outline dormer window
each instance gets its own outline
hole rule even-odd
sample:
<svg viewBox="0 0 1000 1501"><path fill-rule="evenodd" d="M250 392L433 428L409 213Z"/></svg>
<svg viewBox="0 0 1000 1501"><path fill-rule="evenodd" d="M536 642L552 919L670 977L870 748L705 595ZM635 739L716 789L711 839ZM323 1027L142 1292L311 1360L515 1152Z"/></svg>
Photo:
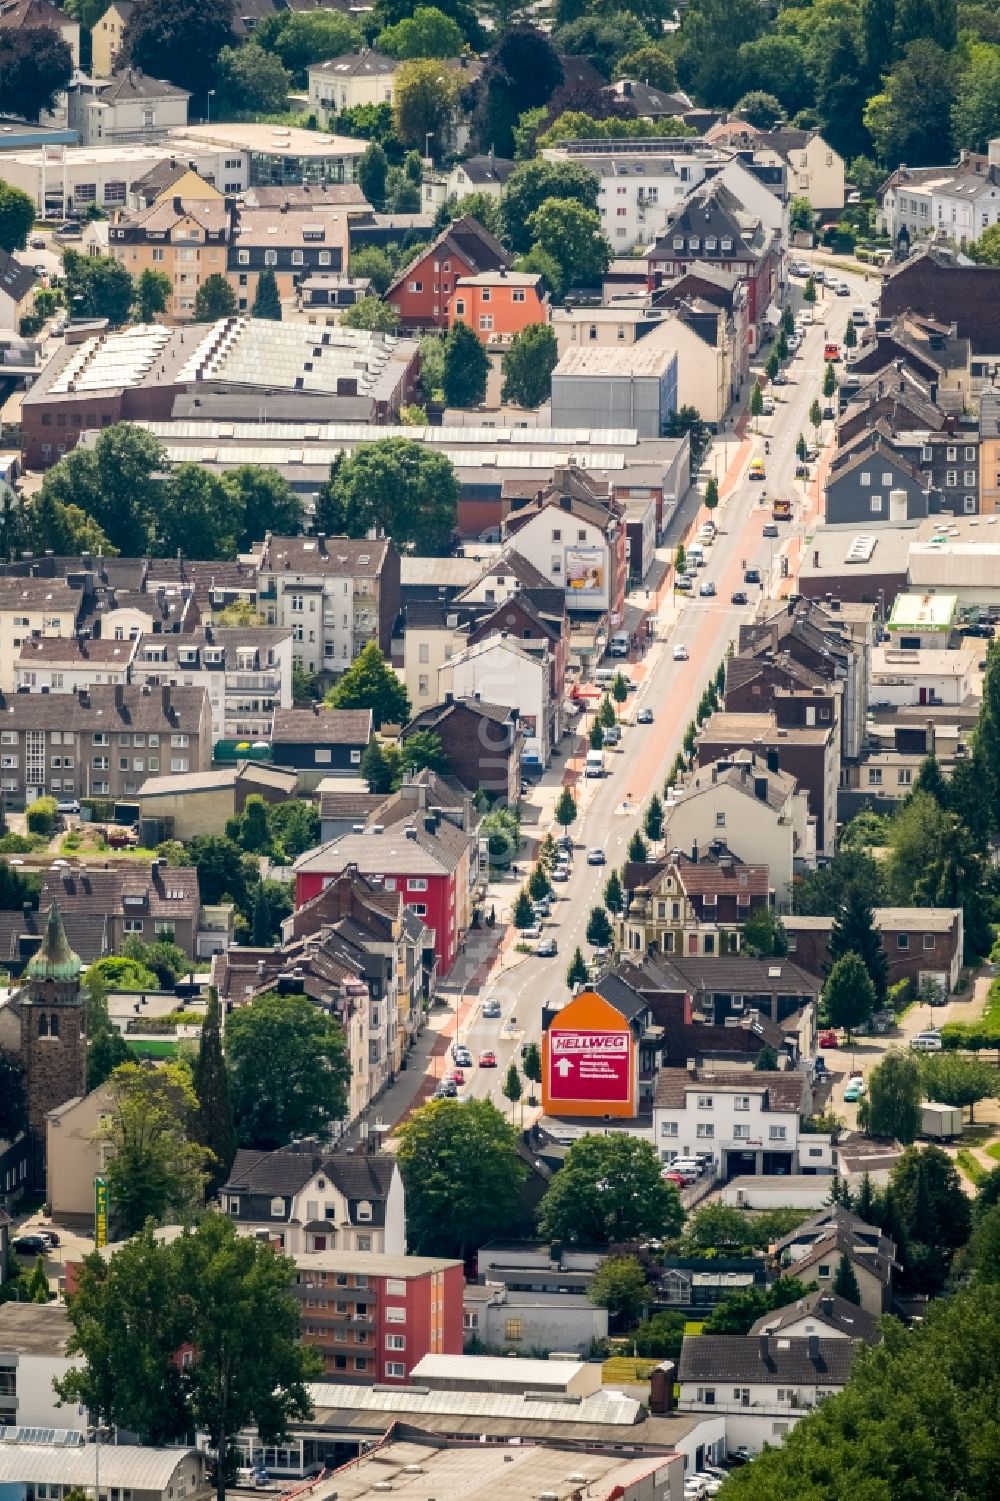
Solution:
<svg viewBox="0 0 1000 1501"><path fill-rule="evenodd" d="M369 1201L359 1201L357 1208L357 1219L360 1221L371 1221L373 1215L372 1206Z"/></svg>
<svg viewBox="0 0 1000 1501"><path fill-rule="evenodd" d="M675 251L683 252L685 245L685 241L683 236L676 236L673 240L673 247Z"/></svg>

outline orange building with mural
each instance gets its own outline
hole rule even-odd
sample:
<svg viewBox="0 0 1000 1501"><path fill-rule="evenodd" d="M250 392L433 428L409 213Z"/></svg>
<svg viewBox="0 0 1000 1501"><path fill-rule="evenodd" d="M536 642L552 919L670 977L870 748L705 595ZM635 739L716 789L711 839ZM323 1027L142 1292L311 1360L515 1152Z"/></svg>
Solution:
<svg viewBox="0 0 1000 1501"><path fill-rule="evenodd" d="M638 1112L638 1069L636 1041L625 1015L595 991L584 990L554 1016L542 1039L542 1102L545 1113L552 1116L633 1118Z"/></svg>

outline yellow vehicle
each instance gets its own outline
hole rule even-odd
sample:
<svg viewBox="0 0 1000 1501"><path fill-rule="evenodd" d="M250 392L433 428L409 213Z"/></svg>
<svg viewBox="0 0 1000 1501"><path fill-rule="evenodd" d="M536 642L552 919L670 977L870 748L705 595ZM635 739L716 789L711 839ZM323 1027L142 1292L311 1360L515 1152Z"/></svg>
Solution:
<svg viewBox="0 0 1000 1501"><path fill-rule="evenodd" d="M749 479L752 481L763 481L766 477L765 464L763 458L758 458L751 461L749 469Z"/></svg>
<svg viewBox="0 0 1000 1501"><path fill-rule="evenodd" d="M774 520L790 520L792 515L792 504L790 499L782 498L774 498L772 501L772 516Z"/></svg>

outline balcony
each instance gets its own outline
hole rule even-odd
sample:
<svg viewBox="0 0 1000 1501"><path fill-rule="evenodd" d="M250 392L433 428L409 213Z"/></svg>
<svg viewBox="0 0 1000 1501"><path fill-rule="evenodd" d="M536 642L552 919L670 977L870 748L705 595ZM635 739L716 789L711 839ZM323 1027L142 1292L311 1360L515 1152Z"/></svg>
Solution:
<svg viewBox="0 0 1000 1501"><path fill-rule="evenodd" d="M281 680L277 673L247 672L230 673L226 674L226 693L241 692L268 693L275 694L280 692Z"/></svg>

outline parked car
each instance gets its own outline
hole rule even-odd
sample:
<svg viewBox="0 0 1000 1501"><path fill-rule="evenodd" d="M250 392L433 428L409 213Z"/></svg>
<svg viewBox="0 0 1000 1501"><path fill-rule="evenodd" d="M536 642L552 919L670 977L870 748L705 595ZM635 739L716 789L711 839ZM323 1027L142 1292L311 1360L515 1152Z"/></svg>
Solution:
<svg viewBox="0 0 1000 1501"><path fill-rule="evenodd" d="M478 1062L480 1068L497 1068L497 1063L496 1054L491 1050L487 1050L480 1053Z"/></svg>
<svg viewBox="0 0 1000 1501"><path fill-rule="evenodd" d="M833 406L828 404L823 407L822 415L823 419L831 421L835 419L835 414Z"/></svg>
<svg viewBox="0 0 1000 1501"><path fill-rule="evenodd" d="M539 942L536 949L536 956L546 958L557 957L558 949L557 941L553 938L547 938Z"/></svg>
<svg viewBox="0 0 1000 1501"><path fill-rule="evenodd" d="M60 1246L61 1242L59 1234L54 1230L46 1228L30 1233L37 1233L47 1242L49 1246L55 1248Z"/></svg>
<svg viewBox="0 0 1000 1501"><path fill-rule="evenodd" d="M818 1042L821 1048L837 1048L839 1044L837 1032L833 1029L827 1029L819 1034Z"/></svg>
<svg viewBox="0 0 1000 1501"><path fill-rule="evenodd" d="M935 1031L926 1031L918 1034L910 1040L910 1050L921 1052L936 1052L941 1051L943 1046L941 1034Z"/></svg>
<svg viewBox="0 0 1000 1501"><path fill-rule="evenodd" d="M828 1078L829 1074L826 1065L825 1060L822 1056L818 1056L813 1063L813 1072L816 1079Z"/></svg>
<svg viewBox="0 0 1000 1501"><path fill-rule="evenodd" d="M731 597L731 603L735 605L748 605L748 596L745 590L737 590L732 592Z"/></svg>
<svg viewBox="0 0 1000 1501"><path fill-rule="evenodd" d="M31 249L46 249L46 239L41 235L33 235L28 242Z"/></svg>
<svg viewBox="0 0 1000 1501"><path fill-rule="evenodd" d="M621 737L621 728L617 725L607 727L603 732L603 744L606 746L614 746L620 743Z"/></svg>
<svg viewBox="0 0 1000 1501"><path fill-rule="evenodd" d="M636 716L636 723L645 725L654 723L654 716L653 711L649 708L644 708L639 710Z"/></svg>
<svg viewBox="0 0 1000 1501"><path fill-rule="evenodd" d="M797 462L794 473L796 479L808 479L810 476L810 470L808 464L803 462Z"/></svg>
<svg viewBox="0 0 1000 1501"><path fill-rule="evenodd" d="M751 567L744 570L744 583L761 584L761 574L759 568Z"/></svg>
<svg viewBox="0 0 1000 1501"><path fill-rule="evenodd" d="M519 941L532 942L539 940L542 935L542 929L540 923L534 923L520 930L519 935Z"/></svg>
<svg viewBox="0 0 1000 1501"><path fill-rule="evenodd" d="M33 1233L18 1237L11 1242L12 1248L17 1255L24 1256L33 1256L44 1255L48 1249L47 1244L41 1234Z"/></svg>
<svg viewBox="0 0 1000 1501"><path fill-rule="evenodd" d="M768 522L764 525L762 534L764 538L777 538L779 534L778 526L773 522Z"/></svg>
<svg viewBox="0 0 1000 1501"><path fill-rule="evenodd" d="M587 861L588 865L604 865L606 861L605 851L600 847L594 847L588 850L587 857Z"/></svg>
<svg viewBox="0 0 1000 1501"><path fill-rule="evenodd" d="M859 1101L864 1093L864 1085L862 1079L852 1078L848 1083L844 1091L843 1099L847 1103L855 1103Z"/></svg>
<svg viewBox="0 0 1000 1501"><path fill-rule="evenodd" d="M569 881L571 872L569 866L560 864L553 869L550 875L550 880L560 883Z"/></svg>
<svg viewBox="0 0 1000 1501"><path fill-rule="evenodd" d="M765 464L763 458L757 458L751 461L748 478L752 481L764 481L766 476Z"/></svg>
<svg viewBox="0 0 1000 1501"><path fill-rule="evenodd" d="M772 381L772 385L777 386L783 386L789 384L789 379L785 370L779 369L775 374ZM765 409L765 415L772 415L773 413L769 412Z"/></svg>
<svg viewBox="0 0 1000 1501"><path fill-rule="evenodd" d="M672 649L672 657L674 661L682 662L689 660L689 654L688 649L683 643L675 643Z"/></svg>
<svg viewBox="0 0 1000 1501"><path fill-rule="evenodd" d="M687 1186L688 1180L682 1175L665 1169L661 1174L661 1179L665 1182L670 1183L679 1188Z"/></svg>
<svg viewBox="0 0 1000 1501"><path fill-rule="evenodd" d="M682 592L690 592L693 586L691 578L687 574L682 574L675 578L674 586L675 590Z"/></svg>
<svg viewBox="0 0 1000 1501"><path fill-rule="evenodd" d="M447 1077L458 1086L463 1086L465 1083L465 1075L463 1069L459 1067L453 1067Z"/></svg>
<svg viewBox="0 0 1000 1501"><path fill-rule="evenodd" d="M57 802L57 812L62 815L78 816L81 810L79 801L74 799L70 799Z"/></svg>
<svg viewBox="0 0 1000 1501"><path fill-rule="evenodd" d="M451 1050L452 1060L455 1065L461 1067L468 1067L472 1065L472 1059L470 1051L466 1045L458 1043L453 1043Z"/></svg>
<svg viewBox="0 0 1000 1501"><path fill-rule="evenodd" d="M496 1020L500 1019L502 1012L501 1003L495 998L489 998L484 1003L482 1009L482 1015L485 1020Z"/></svg>
<svg viewBox="0 0 1000 1501"><path fill-rule="evenodd" d="M452 1078L443 1078L434 1091L432 1098L439 1099L457 1098L458 1094L458 1086Z"/></svg>

